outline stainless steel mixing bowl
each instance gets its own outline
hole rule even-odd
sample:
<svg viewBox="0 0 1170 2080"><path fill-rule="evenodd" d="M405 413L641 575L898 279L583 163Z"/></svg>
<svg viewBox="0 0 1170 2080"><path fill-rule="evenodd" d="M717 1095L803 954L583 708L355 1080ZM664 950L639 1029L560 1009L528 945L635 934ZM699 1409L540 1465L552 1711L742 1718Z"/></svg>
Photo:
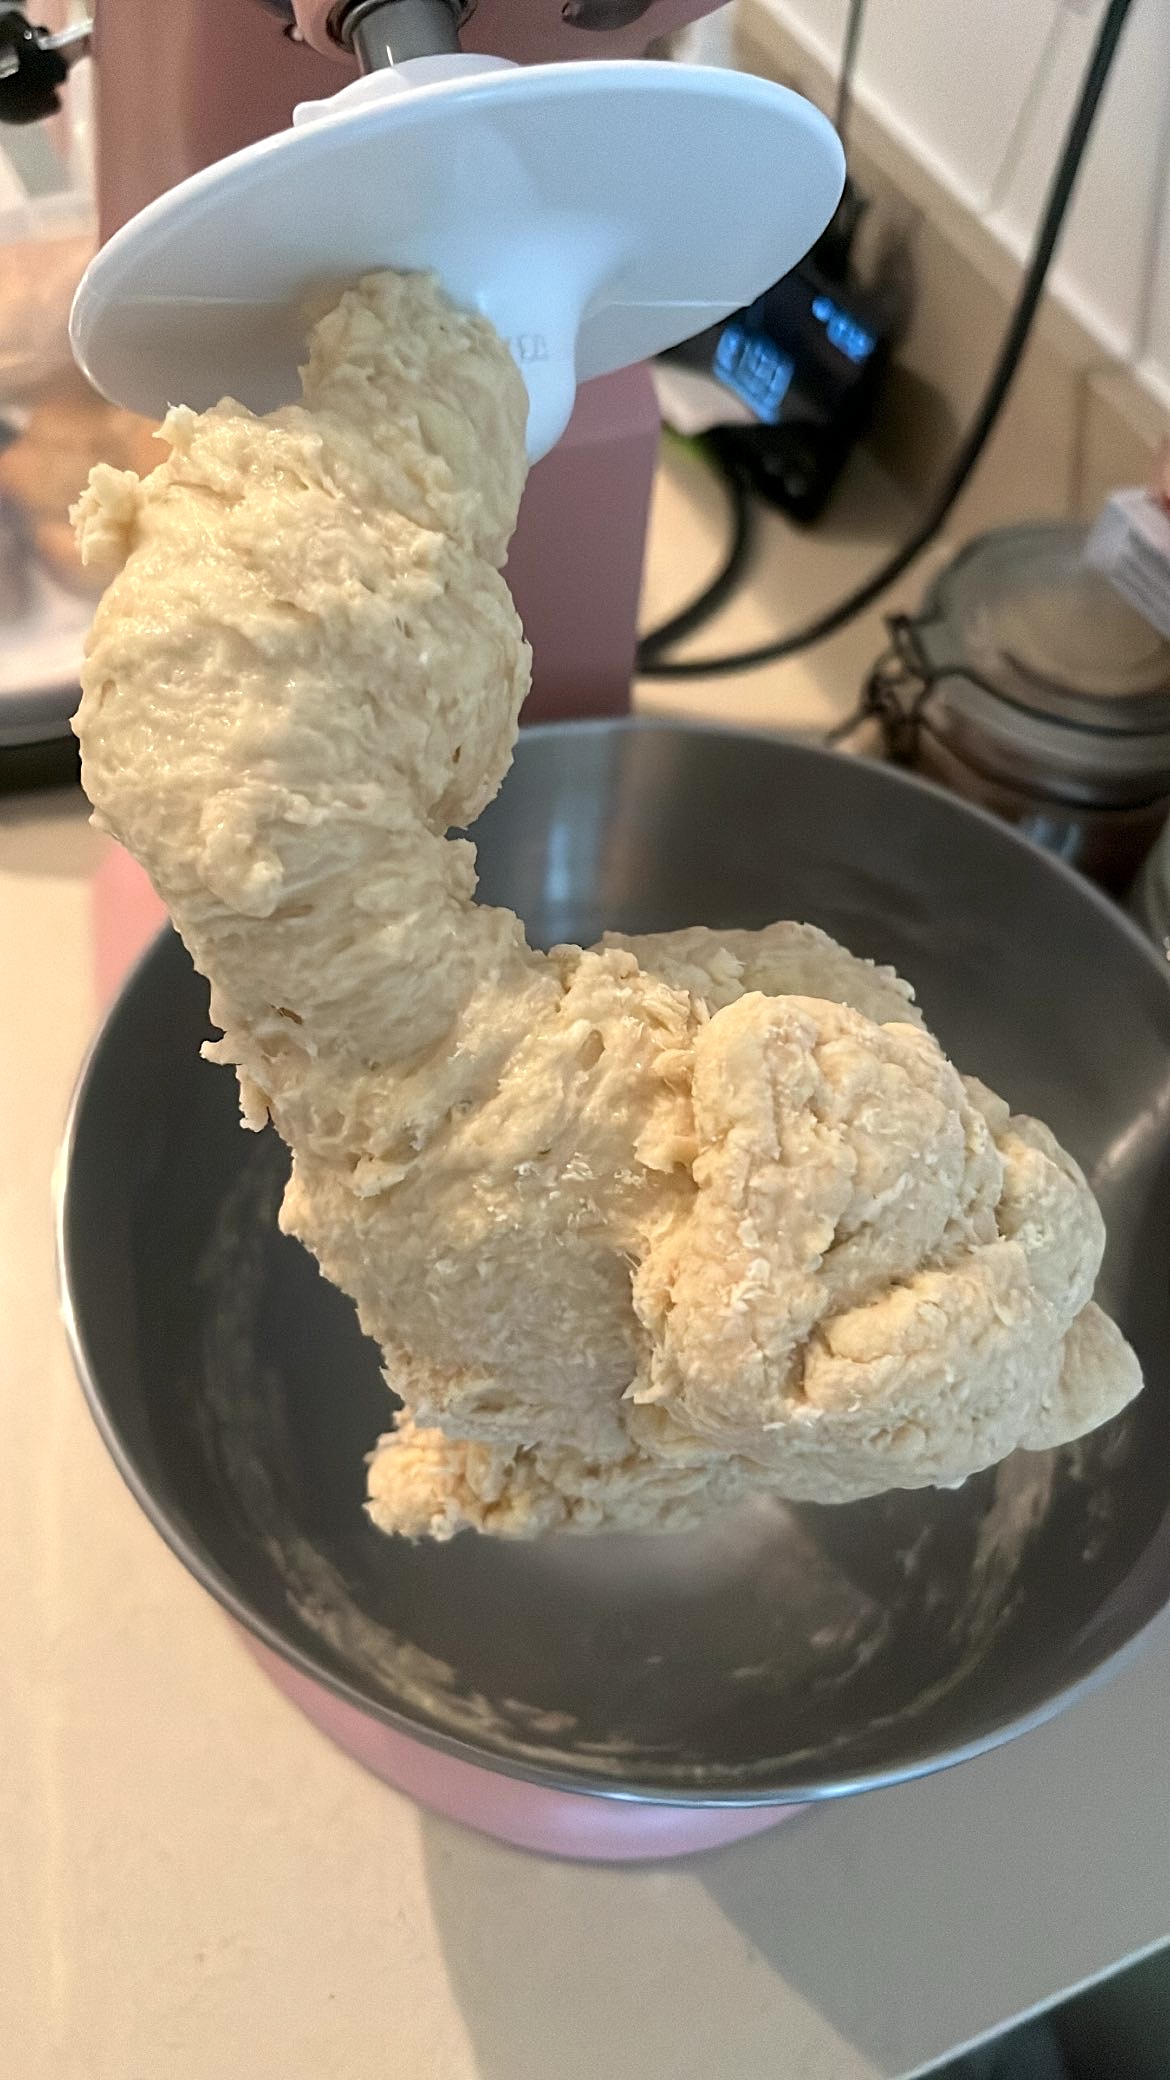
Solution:
<svg viewBox="0 0 1170 2080"><path fill-rule="evenodd" d="M199 1062L208 995L172 936L154 946L113 1009L81 1083L70 1130L60 1238L68 1317L92 1410L128 1481L164 1536L206 1588L285 1661L377 1720L495 1770L566 1789L693 1805L740 1805L814 1798L922 1773L992 1745L1046 1717L1099 1674L1170 1599L1170 987L1157 957L1124 918L1084 883L981 814L895 771L763 738L640 723L540 728L525 734L505 789L479 826L482 896L517 908L538 943L703 922L719 927L807 918L913 979L930 1022L959 1063L1050 1123L1087 1168L1111 1229L1102 1295L1138 1346L1149 1385L1131 1411L1079 1447L1017 1459L951 1493L898 1494L852 1508L752 1508L696 1537L565 1539L515 1547L466 1536L442 1548L383 1539L362 1515L363 1459L390 1413L377 1362L346 1302L274 1223L287 1160L276 1140L239 1131L233 1077Z"/></svg>

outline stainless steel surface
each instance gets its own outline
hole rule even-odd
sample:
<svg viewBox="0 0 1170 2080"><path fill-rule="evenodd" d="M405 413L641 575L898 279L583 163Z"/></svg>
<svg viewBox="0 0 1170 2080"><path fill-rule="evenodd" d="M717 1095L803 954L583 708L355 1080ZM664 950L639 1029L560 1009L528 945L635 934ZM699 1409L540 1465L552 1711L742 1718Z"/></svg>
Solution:
<svg viewBox="0 0 1170 2080"><path fill-rule="evenodd" d="M128 1481L164 1536L213 1595L288 1660L392 1724L507 1772L577 1789L682 1802L739 1803L828 1795L926 1771L993 1745L1047 1716L1095 1678L1170 1599L1170 984L1142 935L1093 890L989 818L894 770L767 739L640 723L553 727L525 732L503 793L479 824L482 896L516 906L537 943L694 923L755 926L781 915L808 918L913 978L930 1022L963 1066L1049 1121L1087 1167L1111 1227L1103 1294L1139 1347L1149 1386L1129 1413L1077 1449L1016 1459L954 1493L898 1495L847 1509L759 1509L683 1539L554 1539L522 1548L464 1536L444 1548L383 1540L362 1515L363 1456L387 1421L387 1393L349 1305L274 1224L287 1159L275 1140L239 1131L233 1078L200 1062L207 993L172 937L153 948L111 1014L79 1089L66 1154L60 1237L68 1322L93 1412Z"/></svg>
<svg viewBox="0 0 1170 2080"><path fill-rule="evenodd" d="M65 686L22 692L0 691L0 751L52 742L67 742L71 733L71 719L79 701L79 688L76 681Z"/></svg>
<svg viewBox="0 0 1170 2080"><path fill-rule="evenodd" d="M358 0L336 15L340 40L356 54L363 73L391 67L416 58L457 52L459 48L459 26L466 12L459 0Z"/></svg>
<svg viewBox="0 0 1170 2080"><path fill-rule="evenodd" d="M1132 891L1130 909L1167 963L1170 975L1170 826L1167 826L1150 853Z"/></svg>

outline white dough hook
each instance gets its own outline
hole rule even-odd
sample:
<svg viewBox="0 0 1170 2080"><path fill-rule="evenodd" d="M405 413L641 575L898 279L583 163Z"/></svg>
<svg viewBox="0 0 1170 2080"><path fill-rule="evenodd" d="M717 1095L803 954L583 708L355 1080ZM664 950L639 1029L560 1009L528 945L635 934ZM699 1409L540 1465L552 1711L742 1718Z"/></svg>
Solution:
<svg viewBox="0 0 1170 2080"><path fill-rule="evenodd" d="M228 157L170 190L117 232L91 263L77 291L70 328L76 358L95 386L114 402L156 418L178 401L203 410L228 393L259 412L296 398L310 318L350 281L379 268L432 270L456 304L484 313L509 342L529 388L528 453L534 462L552 447L568 423L578 383L655 355L746 305L799 261L829 221L844 185L844 154L829 121L798 94L752 75L648 60L587 61L525 67L451 50L376 69L326 100L301 105L290 128Z"/></svg>

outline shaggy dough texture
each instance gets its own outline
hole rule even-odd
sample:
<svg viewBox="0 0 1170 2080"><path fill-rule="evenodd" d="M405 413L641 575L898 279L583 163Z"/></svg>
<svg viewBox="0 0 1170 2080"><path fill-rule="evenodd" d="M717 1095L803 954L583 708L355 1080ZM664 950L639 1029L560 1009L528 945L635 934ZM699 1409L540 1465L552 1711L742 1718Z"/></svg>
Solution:
<svg viewBox="0 0 1170 2080"><path fill-rule="evenodd" d="M370 1463L370 1512L386 1531L443 1537L467 1525L503 1535L689 1525L753 1491L829 1502L960 1479L1013 1451L1069 1440L1115 1413L1141 1385L1135 1357L1091 1299L1103 1247L1102 1220L1082 1177L1048 1132L954 1070L923 1026L907 986L798 924L716 935L706 929L535 954L512 914L474 904L474 847L445 833L475 819L507 772L530 667L501 566L524 480L525 391L508 353L484 321L454 312L428 278L381 275L363 281L314 329L301 404L258 419L236 404L167 418L168 456L147 479L99 466L77 510L85 559L118 569L94 622L77 725L96 820L143 861L212 992L216 1059L236 1065L247 1125L273 1120L295 1157L281 1220L355 1302L406 1410Z"/></svg>

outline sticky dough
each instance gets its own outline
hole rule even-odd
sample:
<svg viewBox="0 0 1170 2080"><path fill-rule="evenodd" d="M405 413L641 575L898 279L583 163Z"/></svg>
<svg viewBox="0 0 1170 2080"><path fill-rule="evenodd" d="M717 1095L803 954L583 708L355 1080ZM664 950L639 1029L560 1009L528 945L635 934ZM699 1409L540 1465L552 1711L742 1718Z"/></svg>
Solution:
<svg viewBox="0 0 1170 2080"><path fill-rule="evenodd" d="M828 1503L963 1478L1021 1446L1039 1449L1076 1436L1117 1411L1141 1386L1135 1357L1091 1299L1104 1241L1099 1213L1079 1171L1046 1131L955 1071L923 1026L907 985L797 923L717 935L705 929L536 954L512 914L474 903L474 847L447 830L468 825L497 792L509 765L530 661L500 570L524 482L525 391L508 353L484 321L454 312L428 278L381 275L363 281L313 332L302 404L258 419L236 404L169 414L166 457L147 479L99 466L77 510L84 557L117 570L94 622L77 725L95 819L143 861L212 992L216 1060L236 1066L246 1124L273 1122L294 1153L281 1222L354 1300L405 1411L371 1458L368 1507L385 1531L444 1537L467 1525L502 1535L686 1526L756 1490Z"/></svg>

